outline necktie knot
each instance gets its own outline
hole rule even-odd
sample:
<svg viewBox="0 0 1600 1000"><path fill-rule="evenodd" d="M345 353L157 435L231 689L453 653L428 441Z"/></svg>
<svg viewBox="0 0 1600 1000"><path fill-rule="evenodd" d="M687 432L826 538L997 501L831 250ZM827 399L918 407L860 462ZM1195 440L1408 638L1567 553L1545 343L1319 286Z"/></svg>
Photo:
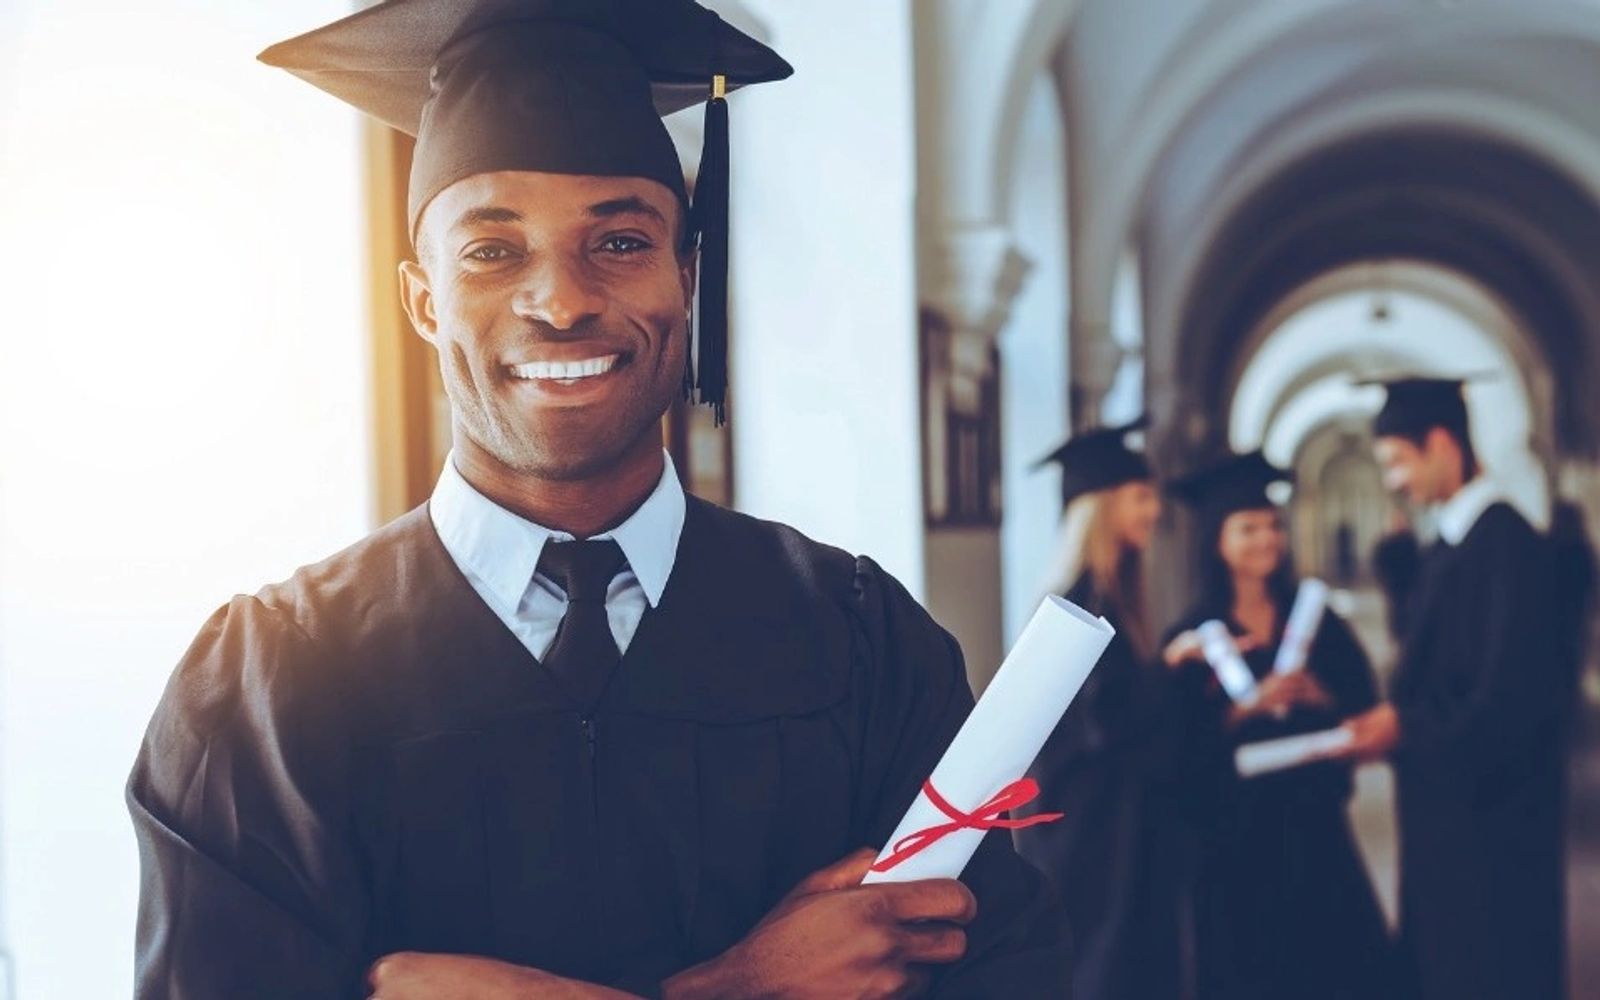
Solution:
<svg viewBox="0 0 1600 1000"><path fill-rule="evenodd" d="M604 601L611 581L627 562L615 540L592 540L594 541L546 542L538 564L538 571L561 587L569 602Z"/></svg>

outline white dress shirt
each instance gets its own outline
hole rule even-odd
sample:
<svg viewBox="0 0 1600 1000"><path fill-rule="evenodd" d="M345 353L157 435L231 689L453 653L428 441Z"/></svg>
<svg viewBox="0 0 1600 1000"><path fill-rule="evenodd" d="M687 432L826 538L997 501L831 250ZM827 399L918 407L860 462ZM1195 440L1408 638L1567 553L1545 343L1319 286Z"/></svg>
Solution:
<svg viewBox="0 0 1600 1000"><path fill-rule="evenodd" d="M479 596L535 657L542 659L552 643L567 603L562 589L536 570L545 542L575 540L571 534L540 526L494 503L469 484L454 465L453 452L447 457L429 504L430 517L443 546ZM640 508L618 527L594 537L616 541L628 563L610 583L606 601L609 623L619 649L625 653L647 608L657 606L673 569L687 504L670 456L664 453L664 469L659 483Z"/></svg>
<svg viewBox="0 0 1600 1000"><path fill-rule="evenodd" d="M1452 546L1459 545L1486 510L1495 503L1505 498L1503 491L1487 476L1479 475L1461 488L1438 508L1435 515L1435 523L1440 539Z"/></svg>

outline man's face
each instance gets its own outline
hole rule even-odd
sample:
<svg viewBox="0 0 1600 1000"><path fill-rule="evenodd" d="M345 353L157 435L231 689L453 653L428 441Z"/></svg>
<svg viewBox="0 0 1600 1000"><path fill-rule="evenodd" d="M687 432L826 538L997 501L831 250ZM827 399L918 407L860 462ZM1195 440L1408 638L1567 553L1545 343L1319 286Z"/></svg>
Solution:
<svg viewBox="0 0 1600 1000"><path fill-rule="evenodd" d="M511 470L551 481L589 478L617 463L645 434L656 433L659 419L681 388L688 340L687 315L694 282L692 257L678 253L682 221L676 197L655 180L498 171L455 182L429 202L418 225L419 262L401 265L406 310L419 333L435 346L458 433Z"/></svg>
<svg viewBox="0 0 1600 1000"><path fill-rule="evenodd" d="M1423 448L1407 438L1395 436L1384 436L1376 439L1373 446L1374 457L1381 470L1383 485L1389 492L1404 493L1416 506L1424 506L1440 500L1442 463L1434 448Z"/></svg>

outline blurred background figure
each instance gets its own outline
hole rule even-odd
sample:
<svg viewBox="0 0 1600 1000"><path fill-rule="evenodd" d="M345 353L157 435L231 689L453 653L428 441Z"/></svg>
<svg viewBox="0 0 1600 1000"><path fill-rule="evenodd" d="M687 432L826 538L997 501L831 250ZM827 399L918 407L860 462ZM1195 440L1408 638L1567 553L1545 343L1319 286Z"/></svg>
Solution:
<svg viewBox="0 0 1600 1000"><path fill-rule="evenodd" d="M1575 687L1569 636L1573 610L1589 601L1588 581L1566 567L1575 562L1564 543L1538 533L1478 465L1460 380L1408 376L1383 380L1386 402L1373 420L1373 451L1387 487L1434 511L1435 537L1422 556L1413 592L1405 599L1405 624L1388 699L1347 721L1347 759L1394 762L1400 835L1400 959L1406 976L1423 1000L1526 995L1559 997L1564 991L1564 769Z"/></svg>
<svg viewBox="0 0 1600 1000"><path fill-rule="evenodd" d="M1066 902L1074 947L1073 997L1163 997L1179 995L1182 983L1180 937L1181 854L1187 846L1178 825L1174 760L1177 749L1168 680L1156 662L1145 606L1143 562L1161 512L1161 500L1146 460L1127 443L1138 427L1132 425L1100 430L1072 438L1039 464L1058 464L1062 475L1062 521L1048 590L1104 617L1117 630L1107 650L1051 736L1030 772L1043 791L1027 811L1062 813L1062 820L1014 832L1019 852L1054 881Z"/></svg>
<svg viewBox="0 0 1600 1000"><path fill-rule="evenodd" d="M979 690L1035 608L1062 521L1061 484L1031 467L1061 442L1147 414L1146 455L1158 475L1185 473L1215 455L1260 450L1296 484L1281 513L1294 573L1335 583L1329 602L1363 643L1385 694L1395 653L1375 551L1390 521L1368 427L1384 392L1357 382L1391 370L1446 377L1491 373L1464 389L1479 464L1534 530L1557 540L1550 572L1565 623L1553 667L1578 670L1567 776L1566 938L1600 939L1600 687L1593 606L1581 604L1600 498L1600 8L1598 0L895 0L710 0L725 19L786 53L797 73L784 87L746 95L734 125L728 427L686 410L673 417L666 442L690 491L876 558L956 635ZM425 500L448 447L447 408L429 352L400 312L395 264L411 254L404 207L409 144L252 60L266 43L348 12L357 1L13 0L0 9L0 263L8 293L0 369L0 941L21 998L126 994L138 864L121 797L128 763L168 675L219 596L280 578ZM1181 508L1162 513L1145 556L1145 623L1175 622L1201 590L1198 517ZM1349 815L1379 898L1392 921L1398 880L1389 765L1358 767ZM1600 996L1600 949L1567 947L1569 997ZM702 118L693 110L667 119L694 176ZM1415 509L1410 525L1420 551L1435 538L1434 510Z"/></svg>
<svg viewBox="0 0 1600 1000"><path fill-rule="evenodd" d="M1337 613L1325 611L1298 670L1274 671L1298 586L1280 513L1267 490L1288 480L1285 473L1254 454L1224 458L1177 481L1172 490L1199 514L1198 579L1192 606L1169 631L1163 657L1185 676L1189 711L1186 796L1199 839L1193 890L1197 995L1204 998L1376 998L1393 996L1386 922L1361 859L1346 810L1353 788L1351 764L1324 760L1275 773L1242 778L1235 766L1235 750L1245 744L1328 729L1375 704L1378 692L1371 664L1352 630ZM1260 688L1255 701L1235 703L1215 681L1195 630L1208 621L1221 621L1231 632Z"/></svg>

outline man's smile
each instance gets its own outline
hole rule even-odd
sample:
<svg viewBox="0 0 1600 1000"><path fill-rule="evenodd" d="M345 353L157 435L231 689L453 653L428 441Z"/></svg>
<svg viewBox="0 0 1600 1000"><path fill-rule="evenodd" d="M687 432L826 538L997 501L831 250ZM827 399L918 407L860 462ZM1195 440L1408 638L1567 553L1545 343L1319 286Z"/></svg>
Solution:
<svg viewBox="0 0 1600 1000"><path fill-rule="evenodd" d="M612 353L568 360L539 360L506 366L506 371L513 379L546 381L565 385L607 374L617 368L623 360L623 354Z"/></svg>

